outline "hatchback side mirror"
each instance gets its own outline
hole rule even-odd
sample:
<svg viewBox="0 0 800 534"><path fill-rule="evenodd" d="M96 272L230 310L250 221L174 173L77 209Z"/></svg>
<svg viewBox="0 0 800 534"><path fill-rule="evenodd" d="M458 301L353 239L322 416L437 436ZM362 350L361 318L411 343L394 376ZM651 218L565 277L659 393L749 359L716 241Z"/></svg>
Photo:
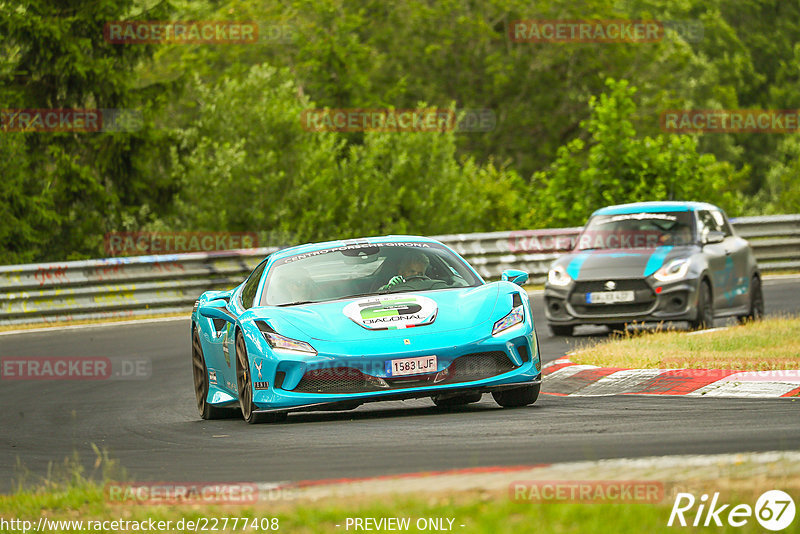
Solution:
<svg viewBox="0 0 800 534"><path fill-rule="evenodd" d="M712 244L724 242L725 236L724 232L716 231L709 231L705 238L704 244Z"/></svg>

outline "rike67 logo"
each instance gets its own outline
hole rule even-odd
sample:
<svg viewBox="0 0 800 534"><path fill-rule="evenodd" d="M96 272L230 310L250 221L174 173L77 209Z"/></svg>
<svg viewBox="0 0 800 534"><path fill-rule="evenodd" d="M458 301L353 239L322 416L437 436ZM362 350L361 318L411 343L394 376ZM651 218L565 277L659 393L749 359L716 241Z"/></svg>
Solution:
<svg viewBox="0 0 800 534"><path fill-rule="evenodd" d="M764 528L771 531L781 531L792 525L796 511L795 504L791 496L781 490L770 490L762 494L757 500L754 508L746 504L739 504L735 506L719 502L719 493L715 492L709 502L709 495L703 494L698 500L691 493L678 493L672 508L667 526L712 526L722 527L724 523L734 527L743 527L754 516L758 523Z"/></svg>

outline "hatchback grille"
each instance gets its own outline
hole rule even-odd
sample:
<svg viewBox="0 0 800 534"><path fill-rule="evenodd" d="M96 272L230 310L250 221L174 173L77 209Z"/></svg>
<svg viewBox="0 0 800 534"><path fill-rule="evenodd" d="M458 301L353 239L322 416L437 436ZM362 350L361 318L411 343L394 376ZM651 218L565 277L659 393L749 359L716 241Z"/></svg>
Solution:
<svg viewBox="0 0 800 534"><path fill-rule="evenodd" d="M604 286L608 281L613 281L615 285L614 290L618 291L633 290L633 291L644 290L652 291L649 285L642 279L620 279L616 280L604 279L603 280L583 281L576 282L572 293L584 293L605 291L609 289Z"/></svg>
<svg viewBox="0 0 800 534"><path fill-rule="evenodd" d="M637 303L611 304L590 306L573 304L573 308L577 314L589 316L596 316L600 317L615 314L639 314L648 312L652 306L652 302L646 302L644 303Z"/></svg>

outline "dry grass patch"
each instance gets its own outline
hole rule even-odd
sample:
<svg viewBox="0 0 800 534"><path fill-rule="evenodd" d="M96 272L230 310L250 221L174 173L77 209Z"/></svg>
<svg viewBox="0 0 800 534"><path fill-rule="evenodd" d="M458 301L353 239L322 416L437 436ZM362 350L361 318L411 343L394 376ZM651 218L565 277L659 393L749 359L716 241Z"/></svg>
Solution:
<svg viewBox="0 0 800 534"><path fill-rule="evenodd" d="M690 336L686 332L664 331L640 331L615 337L607 342L580 349L569 358L576 363L610 367L662 369L667 368L728 369L757 371L800 369L800 317L780 317Z"/></svg>

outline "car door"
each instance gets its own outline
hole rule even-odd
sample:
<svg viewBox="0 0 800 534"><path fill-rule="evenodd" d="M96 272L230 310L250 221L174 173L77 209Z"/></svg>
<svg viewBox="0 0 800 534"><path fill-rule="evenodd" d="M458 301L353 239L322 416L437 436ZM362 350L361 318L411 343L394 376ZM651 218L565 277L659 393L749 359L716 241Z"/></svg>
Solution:
<svg viewBox="0 0 800 534"><path fill-rule="evenodd" d="M267 260L264 260L253 270L247 279L233 294L227 307L230 312L237 317L246 310L254 306L254 301L262 275L267 264ZM223 383L226 388L235 392L237 391L236 381L235 350L235 341L234 337L235 325L227 321L220 337L221 351L226 365L223 369Z"/></svg>
<svg viewBox="0 0 800 534"><path fill-rule="evenodd" d="M749 279L750 275L749 268L749 245L747 241L734 234L731 226L724 213L717 210L712 210L711 215L717 221L725 235L724 242L726 253L732 260L732 275L729 299L731 307L741 308L749 306Z"/></svg>
<svg viewBox="0 0 800 534"><path fill-rule="evenodd" d="M705 243L710 232L722 232L723 230L721 226L710 210L701 210L697 212L698 222L698 235L703 248L703 253L707 260L713 285L712 290L714 297L714 308L717 312L733 306L731 296L733 273L733 260L728 249L730 245L726 239L719 243Z"/></svg>

